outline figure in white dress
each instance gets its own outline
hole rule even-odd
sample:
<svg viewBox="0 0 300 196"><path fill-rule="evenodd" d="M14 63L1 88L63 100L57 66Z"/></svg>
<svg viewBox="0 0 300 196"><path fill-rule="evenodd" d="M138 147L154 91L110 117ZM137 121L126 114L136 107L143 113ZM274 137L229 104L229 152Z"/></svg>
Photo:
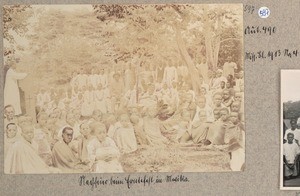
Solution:
<svg viewBox="0 0 300 196"><path fill-rule="evenodd" d="M144 124L144 131L146 135L147 140L148 140L150 145L155 146L164 146L169 143L168 139L162 135L161 130L160 122L158 118L156 118L157 114L157 111L155 107L150 107L152 108L148 108L146 112L146 115L143 120Z"/></svg>
<svg viewBox="0 0 300 196"><path fill-rule="evenodd" d="M76 78L78 84L78 88L81 90L85 90L84 87L88 85L87 80L88 80L88 76L85 74L83 69L80 69L80 72Z"/></svg>
<svg viewBox="0 0 300 196"><path fill-rule="evenodd" d="M116 124L112 127L110 127L108 134L115 142L122 154L123 153L129 153L133 152L137 150L137 142L133 127L127 114L122 114L119 118L119 122L115 123Z"/></svg>
<svg viewBox="0 0 300 196"><path fill-rule="evenodd" d="M15 71L16 66L17 65L13 64L12 65L8 70L6 74L6 77L4 91L4 105L12 105L15 110L15 115L18 115L22 114L20 103L20 94L18 84L18 80L24 79L27 75L27 73L19 73Z"/></svg>
<svg viewBox="0 0 300 196"><path fill-rule="evenodd" d="M103 88L107 88L108 86L108 77L106 73L105 73L103 68L102 67L99 71L98 78L98 82L101 83Z"/></svg>
<svg viewBox="0 0 300 196"><path fill-rule="evenodd" d="M169 64L167 64L167 68L166 66L164 70L163 82L166 83L167 83L168 87L171 87L172 86L172 82L174 81L177 82L178 80L177 70L176 67L172 66Z"/></svg>
<svg viewBox="0 0 300 196"><path fill-rule="evenodd" d="M120 154L119 150L115 143L111 138L107 137L106 128L104 124L99 122L95 122L91 124L90 123L90 127L94 136L97 136L91 140L87 145L87 147L88 155L91 167L91 172L100 173L118 173L123 172L123 169L121 164L119 160Z"/></svg>
<svg viewBox="0 0 300 196"><path fill-rule="evenodd" d="M88 75L87 80L88 85L92 85L94 88L98 88L97 87L100 81L99 80L98 73L97 75L96 70L97 69L93 68L90 75Z"/></svg>
<svg viewBox="0 0 300 196"><path fill-rule="evenodd" d="M46 92L44 88L41 88L39 93L37 95L37 100L36 105L40 107L42 109L44 109L46 104L48 104L51 100L50 93Z"/></svg>
<svg viewBox="0 0 300 196"><path fill-rule="evenodd" d="M81 106L81 115L87 117L87 116L91 116L94 109L94 93L93 88L92 86L88 86L90 87L84 92L83 97L83 102Z"/></svg>
<svg viewBox="0 0 300 196"><path fill-rule="evenodd" d="M223 76L226 77L229 75L234 75L234 70L237 69L237 65L236 63L232 61L232 57L229 56L227 60L228 61L224 63L223 68Z"/></svg>
<svg viewBox="0 0 300 196"><path fill-rule="evenodd" d="M134 73L129 63L128 65L127 63L126 68L126 69L124 73L125 90L124 92L126 92L131 89L133 88L135 82Z"/></svg>
<svg viewBox="0 0 300 196"><path fill-rule="evenodd" d="M94 92L95 105L96 109L101 111L101 112L105 114L106 112L107 114L106 99L105 95L105 91L102 87L102 85L103 84L99 83L97 88Z"/></svg>

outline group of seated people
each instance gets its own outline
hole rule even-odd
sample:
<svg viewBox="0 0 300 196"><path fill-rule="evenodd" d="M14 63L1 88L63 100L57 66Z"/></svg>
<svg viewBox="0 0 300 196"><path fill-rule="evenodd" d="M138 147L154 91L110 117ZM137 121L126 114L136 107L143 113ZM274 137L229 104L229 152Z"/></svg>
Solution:
<svg viewBox="0 0 300 196"><path fill-rule="evenodd" d="M290 122L291 127L289 129L285 130L283 142L283 154L284 174L284 179L287 180L291 179L296 178L299 176L300 162L300 147L299 143L300 139L300 126L298 122L297 124L297 119L291 119Z"/></svg>
<svg viewBox="0 0 300 196"><path fill-rule="evenodd" d="M220 146L225 145L230 155L230 168L234 171L243 170L245 157L245 142L243 90L241 83L243 72L238 73L236 78L231 75L224 77L221 69L210 75L210 83L206 83L203 79L200 92L193 91L188 79L182 80L174 78L169 75L162 78L160 82L151 75L147 75L147 82L143 80L130 86L126 93L123 89L124 85L121 81L126 80L126 72L112 74L112 78L106 80L105 85L100 78L93 86L92 79L86 79L95 74L88 75L81 73L72 77L67 91L54 90L47 91L43 89L37 94L36 121L32 117L25 115L15 117L13 106L8 105L4 107L5 119L5 173L52 173L61 172L66 173L86 172L107 173L124 172L119 158L129 153L134 153L139 149L153 147L158 148L175 145ZM96 100L101 91L103 91L101 100ZM83 79L78 79L80 74L85 75ZM79 85L79 80L86 81ZM200 79L204 78L200 74Z"/></svg>

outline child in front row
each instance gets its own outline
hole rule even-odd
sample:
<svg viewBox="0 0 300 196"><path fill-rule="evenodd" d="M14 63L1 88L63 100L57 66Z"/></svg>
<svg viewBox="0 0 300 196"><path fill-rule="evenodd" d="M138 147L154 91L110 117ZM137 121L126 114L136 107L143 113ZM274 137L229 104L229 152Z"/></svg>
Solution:
<svg viewBox="0 0 300 196"><path fill-rule="evenodd" d="M115 143L111 138L107 137L106 127L103 123L97 122L93 122L93 123L89 125L92 132L92 134L96 137L88 143L87 147L88 155L91 167L91 172L98 173L118 173L123 172L123 169L119 161L120 153L118 148Z"/></svg>

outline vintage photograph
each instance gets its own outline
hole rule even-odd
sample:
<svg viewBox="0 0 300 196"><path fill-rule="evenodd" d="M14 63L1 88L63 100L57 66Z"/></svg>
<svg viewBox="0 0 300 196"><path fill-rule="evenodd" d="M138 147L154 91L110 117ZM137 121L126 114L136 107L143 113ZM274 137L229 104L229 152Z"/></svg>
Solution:
<svg viewBox="0 0 300 196"><path fill-rule="evenodd" d="M300 89L299 85L300 81L300 70L281 70L281 180L280 184L282 189L291 190L300 190L300 177L299 173L300 165L300 128Z"/></svg>
<svg viewBox="0 0 300 196"><path fill-rule="evenodd" d="M81 173L190 172L220 172L241 171L245 169L244 75L243 54L243 8L242 4L119 4L108 4L104 5L7 5L3 7L4 81L4 173L9 174ZM297 117L297 112L291 113L289 109L295 109L297 91L291 91L289 95L292 99L284 104L287 112L285 116L287 141L284 145L285 172L291 172L284 179L296 180L298 164L291 157L298 153Z"/></svg>

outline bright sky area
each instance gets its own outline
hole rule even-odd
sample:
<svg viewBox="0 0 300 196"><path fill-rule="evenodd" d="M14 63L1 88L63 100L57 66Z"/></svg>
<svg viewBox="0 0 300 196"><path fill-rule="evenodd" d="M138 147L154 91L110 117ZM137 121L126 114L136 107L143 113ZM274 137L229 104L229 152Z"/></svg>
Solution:
<svg viewBox="0 0 300 196"><path fill-rule="evenodd" d="M292 101L299 101L300 99L300 70L282 70L281 73L281 98L283 102Z"/></svg>

